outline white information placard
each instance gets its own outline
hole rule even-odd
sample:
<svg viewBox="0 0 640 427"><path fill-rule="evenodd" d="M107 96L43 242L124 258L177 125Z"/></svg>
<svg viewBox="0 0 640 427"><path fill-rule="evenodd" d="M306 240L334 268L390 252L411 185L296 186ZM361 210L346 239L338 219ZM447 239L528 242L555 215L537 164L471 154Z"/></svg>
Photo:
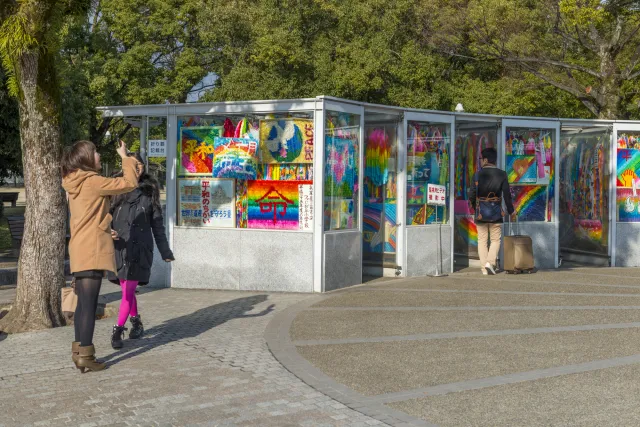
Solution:
<svg viewBox="0 0 640 427"><path fill-rule="evenodd" d="M313 227L313 184L304 184L299 186L299 229L306 231L312 231Z"/></svg>
<svg viewBox="0 0 640 427"><path fill-rule="evenodd" d="M166 158L166 140L149 140L147 157L159 157Z"/></svg>
<svg viewBox="0 0 640 427"><path fill-rule="evenodd" d="M446 190L446 186L433 184L428 184L427 193L427 204L431 205L435 205L442 206L446 205L446 197L447 199Z"/></svg>

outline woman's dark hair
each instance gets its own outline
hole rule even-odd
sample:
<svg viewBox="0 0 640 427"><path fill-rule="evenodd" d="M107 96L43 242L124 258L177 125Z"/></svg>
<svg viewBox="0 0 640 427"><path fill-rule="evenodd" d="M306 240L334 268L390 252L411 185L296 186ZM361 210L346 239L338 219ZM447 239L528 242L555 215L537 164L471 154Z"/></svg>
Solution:
<svg viewBox="0 0 640 427"><path fill-rule="evenodd" d="M142 164L144 168L142 173L139 178L139 187L146 187L151 186L151 197L154 208L161 209L159 187L157 180L152 176L148 174L143 160L139 153L135 152L133 153L129 153L128 156L135 158L138 162ZM112 198L111 204L112 208L116 207L122 203L126 198L128 194L120 194ZM112 173L112 177L123 177L123 170Z"/></svg>
<svg viewBox="0 0 640 427"><path fill-rule="evenodd" d="M62 161L62 176L65 177L78 170L98 172L95 163L95 159L96 147L92 142L84 140L75 142L71 147L67 148L63 154Z"/></svg>
<svg viewBox="0 0 640 427"><path fill-rule="evenodd" d="M490 164L495 165L497 161L497 152L495 148L490 147L482 150L481 155L483 159L487 159L487 160Z"/></svg>

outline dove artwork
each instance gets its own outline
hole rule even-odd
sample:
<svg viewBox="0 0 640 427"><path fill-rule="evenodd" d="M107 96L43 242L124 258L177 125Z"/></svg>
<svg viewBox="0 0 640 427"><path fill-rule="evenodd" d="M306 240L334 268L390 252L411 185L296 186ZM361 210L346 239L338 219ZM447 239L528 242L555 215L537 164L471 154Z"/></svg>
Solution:
<svg viewBox="0 0 640 427"><path fill-rule="evenodd" d="M638 197L634 196L632 188L625 188L617 187L617 196L618 222L640 222L640 205Z"/></svg>
<svg viewBox="0 0 640 427"><path fill-rule="evenodd" d="M261 153L262 152L262 163L313 163L313 121L308 119L286 118L285 119L261 120L259 129Z"/></svg>

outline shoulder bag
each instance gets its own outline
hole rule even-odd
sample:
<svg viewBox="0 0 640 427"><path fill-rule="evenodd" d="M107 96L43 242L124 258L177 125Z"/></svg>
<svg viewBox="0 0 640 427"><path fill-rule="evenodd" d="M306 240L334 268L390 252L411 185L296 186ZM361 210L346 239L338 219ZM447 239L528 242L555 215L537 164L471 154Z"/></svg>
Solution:
<svg viewBox="0 0 640 427"><path fill-rule="evenodd" d="M476 197L476 220L483 222L497 222L504 217L504 212L502 209L502 198L495 195L495 193L491 192L485 197ZM478 188L478 182L476 181L476 188Z"/></svg>

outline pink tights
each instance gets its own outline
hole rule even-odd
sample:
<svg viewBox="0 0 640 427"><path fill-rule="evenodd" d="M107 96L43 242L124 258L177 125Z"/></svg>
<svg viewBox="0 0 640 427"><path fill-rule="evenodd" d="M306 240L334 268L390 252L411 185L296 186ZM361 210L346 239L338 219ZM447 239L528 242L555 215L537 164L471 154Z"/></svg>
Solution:
<svg viewBox="0 0 640 427"><path fill-rule="evenodd" d="M137 302L135 294L135 290L138 284L138 281L130 280L122 280L121 278L120 282L122 289L122 298L120 306L117 325L121 327L125 325L126 321L129 316L138 316L137 306Z"/></svg>

